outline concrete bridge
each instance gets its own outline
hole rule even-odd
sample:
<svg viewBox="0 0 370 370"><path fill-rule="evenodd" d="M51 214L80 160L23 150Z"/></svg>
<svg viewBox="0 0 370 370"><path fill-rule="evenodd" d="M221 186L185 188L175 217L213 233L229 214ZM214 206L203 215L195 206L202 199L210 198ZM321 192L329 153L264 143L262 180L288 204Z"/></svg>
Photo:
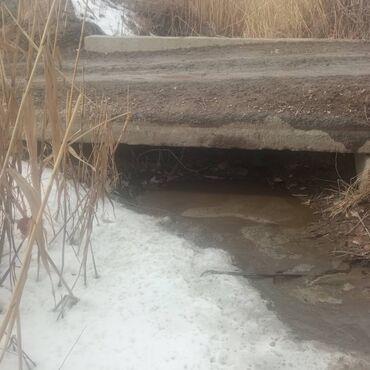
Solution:
<svg viewBox="0 0 370 370"><path fill-rule="evenodd" d="M172 146L309 151L352 153L356 155L359 172L370 167L367 156L370 152L370 43L361 41L305 40L290 39L272 40L258 40L215 38L167 38L137 37L115 38L103 36L90 36L85 39L85 51L82 57L85 80L90 91L109 96L118 113L127 110L132 111L132 119L128 127L127 135L122 139L124 143L160 146ZM67 61L65 68L67 72L72 69L73 63ZM123 123L115 123L117 131Z"/></svg>

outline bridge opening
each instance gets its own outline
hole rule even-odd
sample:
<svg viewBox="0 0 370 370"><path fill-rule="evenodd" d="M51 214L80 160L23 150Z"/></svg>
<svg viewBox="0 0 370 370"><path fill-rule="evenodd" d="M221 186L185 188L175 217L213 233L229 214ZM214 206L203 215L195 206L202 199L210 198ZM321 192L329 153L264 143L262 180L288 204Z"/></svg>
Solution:
<svg viewBox="0 0 370 370"><path fill-rule="evenodd" d="M171 184L205 180L209 182L236 181L268 187L289 193L306 192L311 195L330 189L338 188L338 182L350 183L356 176L354 155L317 152L294 152L290 151L223 149L207 148L188 148L120 145L115 156L118 170L121 175L120 190L132 197L149 188L164 186Z"/></svg>

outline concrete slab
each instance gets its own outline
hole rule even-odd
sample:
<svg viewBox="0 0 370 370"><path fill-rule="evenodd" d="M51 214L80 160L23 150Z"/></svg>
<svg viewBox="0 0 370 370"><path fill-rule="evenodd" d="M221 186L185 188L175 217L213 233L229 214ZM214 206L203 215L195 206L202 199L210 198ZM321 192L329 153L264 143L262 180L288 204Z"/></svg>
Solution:
<svg viewBox="0 0 370 370"><path fill-rule="evenodd" d="M242 45L251 45L262 42L277 43L282 42L299 43L322 42L322 40L312 39L256 39L238 38L216 37L169 37L147 36L129 36L121 37L101 35L91 35L84 38L84 47L86 51L102 53L131 52L160 51L165 51L177 49L186 49L206 47ZM327 40L327 42L332 42L335 40ZM341 41L346 43L346 40Z"/></svg>
<svg viewBox="0 0 370 370"><path fill-rule="evenodd" d="M229 38L192 37L160 37L142 36L128 37L119 37L96 35L85 37L84 47L86 51L103 53L126 52L149 51L164 51L176 49L182 49L198 47L218 46L235 45L239 45L245 43L245 39L237 38L233 39Z"/></svg>
<svg viewBox="0 0 370 370"><path fill-rule="evenodd" d="M125 144L136 145L145 145L185 147L198 147L231 149L238 148L254 150L270 149L275 150L309 151L320 152L320 151L329 152L347 153L351 151L346 148L344 144L336 141L328 132L324 132L320 130L311 130L307 131L293 128L287 124L282 123L278 120L272 120L272 123L266 126L262 120L260 124L232 123L218 127L195 127L189 124L175 125L161 124L150 122L142 122L138 123L134 121L128 126L124 140ZM358 152L366 153L370 153L370 140L365 145L360 148ZM119 134L119 126L116 126L116 133ZM85 140L89 141L88 136Z"/></svg>
<svg viewBox="0 0 370 370"><path fill-rule="evenodd" d="M104 96L109 98L114 115L129 111L133 114L126 134L122 141L129 144L251 149L264 149L361 153L370 153L370 43L358 41L306 40L241 40L244 44L171 50L167 49L185 45L189 39L160 40L163 49L156 51L144 51L143 41L151 48L153 38L109 39L112 43L131 42L133 49L141 52L103 54L84 51L81 58L87 92L91 96ZM64 72L72 75L74 60L66 59L64 63ZM119 131L123 123L118 121L114 123L114 129ZM103 46L107 44L107 37L98 38ZM204 38L193 40L203 46ZM40 92L43 83L40 78Z"/></svg>

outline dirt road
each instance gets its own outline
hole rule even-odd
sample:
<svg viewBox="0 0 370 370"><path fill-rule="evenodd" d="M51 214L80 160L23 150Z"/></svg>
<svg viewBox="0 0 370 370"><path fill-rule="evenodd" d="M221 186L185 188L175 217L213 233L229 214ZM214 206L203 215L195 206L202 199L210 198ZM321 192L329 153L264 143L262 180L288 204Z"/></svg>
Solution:
<svg viewBox="0 0 370 370"><path fill-rule="evenodd" d="M196 49L104 55L84 52L81 61L87 86L91 94L108 96L115 105L117 113L130 110L133 116L125 141L132 144L259 149L281 149L350 152L370 152L370 136L368 111L370 111L370 42L329 41L312 41L301 43L289 41L261 41L242 46L218 47ZM67 74L72 72L73 60L67 57L62 67Z"/></svg>

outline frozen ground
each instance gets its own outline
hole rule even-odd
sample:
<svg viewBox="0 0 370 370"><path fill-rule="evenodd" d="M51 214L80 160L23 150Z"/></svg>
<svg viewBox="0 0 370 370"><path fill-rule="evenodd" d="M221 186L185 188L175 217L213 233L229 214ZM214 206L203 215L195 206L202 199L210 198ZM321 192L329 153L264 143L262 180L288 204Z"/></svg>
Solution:
<svg viewBox="0 0 370 370"><path fill-rule="evenodd" d="M341 369L339 363L351 361L347 356L333 351L319 343L302 342L292 334L267 306L255 289L245 280L230 276L201 276L202 272L210 269L233 270L229 255L218 249L203 249L190 243L182 238L164 231L161 225L167 220L138 214L115 202L115 217L110 210L102 212L101 222L96 227L92 236L99 270L99 278L95 280L92 269L89 273L89 284L86 289L80 279L74 290L80 301L66 312L64 318L57 320L58 312L54 311L54 302L48 277L43 272L40 282L36 283L36 258L34 257L21 307L24 351L37 363L37 370L101 370L128 369L137 370L220 369L235 370L258 369ZM65 277L71 284L76 278L78 264L71 247L68 248ZM7 353L5 360L0 366L2 370L17 370L15 353ZM56 244L49 250L56 261L60 254L60 245ZM1 300L6 301L6 293L1 290ZM57 289L57 300L64 294Z"/></svg>
<svg viewBox="0 0 370 370"><path fill-rule="evenodd" d="M99 26L106 35L123 36L128 35L132 35L133 33L130 28L130 22L133 23L134 21L132 12L126 8L113 3L108 0L89 0L88 3L87 16L87 20ZM87 0L71 0L75 13L78 18L83 18L85 11Z"/></svg>

